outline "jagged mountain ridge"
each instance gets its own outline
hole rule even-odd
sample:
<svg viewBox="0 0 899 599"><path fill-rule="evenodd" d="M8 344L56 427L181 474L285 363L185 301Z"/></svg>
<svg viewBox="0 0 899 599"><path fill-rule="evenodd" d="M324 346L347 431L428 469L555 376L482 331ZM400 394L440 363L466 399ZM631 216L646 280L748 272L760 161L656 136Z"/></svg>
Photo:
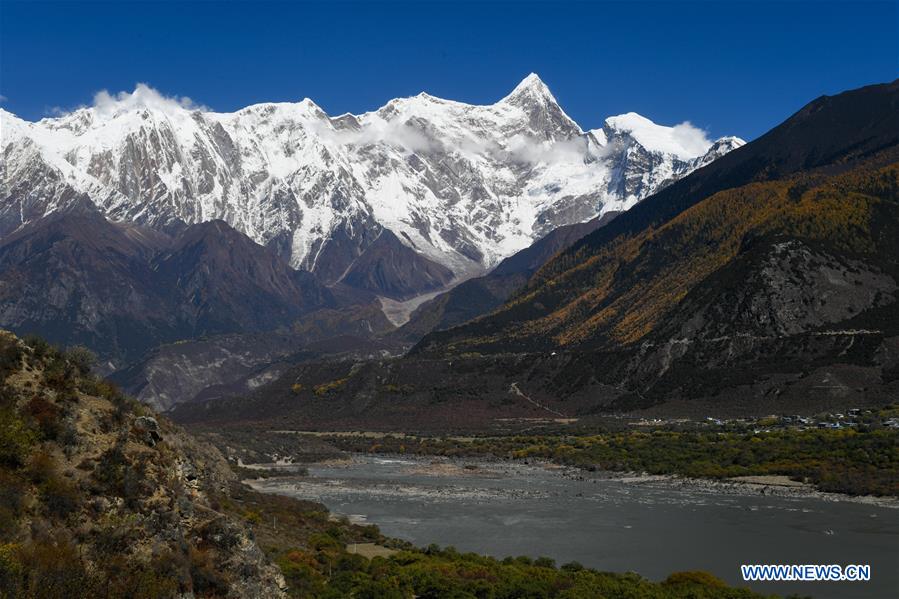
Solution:
<svg viewBox="0 0 899 599"><path fill-rule="evenodd" d="M188 225L220 218L262 245L272 247L295 268L314 271L327 285L341 280L385 229L418 254L425 280L397 285L405 297L440 287L447 268L456 279L479 274L559 226L587 221L607 211L620 211L744 142L726 137L710 145L682 128L662 127L632 113L608 119L603 128L585 132L564 112L539 76L529 75L512 93L493 105L479 106L444 100L426 94L394 100L372 113L331 117L312 102L257 104L229 114L192 109L139 84L132 94L98 98L94 106L30 124L0 109L3 160L0 164L0 237L65 206L84 194L111 220L140 224L172 233Z"/></svg>

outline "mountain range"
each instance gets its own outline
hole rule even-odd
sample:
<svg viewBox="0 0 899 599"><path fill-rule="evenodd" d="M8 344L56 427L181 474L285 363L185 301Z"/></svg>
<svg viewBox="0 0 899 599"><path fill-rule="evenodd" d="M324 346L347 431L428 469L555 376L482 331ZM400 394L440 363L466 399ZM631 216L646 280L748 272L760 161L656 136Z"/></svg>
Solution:
<svg viewBox="0 0 899 599"><path fill-rule="evenodd" d="M195 379L221 384L328 339L349 335L354 339L320 346L397 352L433 329L459 324L498 306L553 254L647 196L743 144L732 136L712 142L688 123L666 128L633 113L607 119L603 128L585 132L567 116L538 76L531 75L498 103L482 107L423 95L395 100L371 113L330 117L311 102L254 105L233 113L217 113L166 97L141 84L130 94L98 95L93 106L31 123L0 109L0 324L20 333L37 332L62 345L84 344L99 354L103 373L128 368L132 392L162 408L190 386L175 384L170 362L162 368L159 348L176 342L178 356L193 355ZM278 349L239 337L277 329L285 342ZM153 372L167 380L165 391L147 380ZM266 348L257 353L244 350L245 345Z"/></svg>
<svg viewBox="0 0 899 599"><path fill-rule="evenodd" d="M98 95L94 105L32 123L1 110L3 187L0 191L0 238L86 198L108 219L174 235L191 225L219 219L275 253L295 269L313 272L325 286L340 282L400 301L482 274L559 226L583 222L610 211L621 211L686 174L744 143L733 136L710 142L688 123L666 128L633 113L608 118L601 129L585 131L567 116L540 78L530 74L507 96L493 105L477 106L424 95L393 100L374 112L331 117L311 101L257 104L232 113L218 113L184 104L140 84L131 94Z"/></svg>
<svg viewBox="0 0 899 599"><path fill-rule="evenodd" d="M899 134L899 81L817 98L768 133L670 185L556 252L513 291L495 294L490 312L427 334L404 357L359 362L309 361L297 364L278 379L240 398L184 405L175 412L184 421L221 423L277 420L280 426L316 427L359 426L443 431L491 427L516 419L590 418L600 413L645 411L668 415L800 413L889 403L899 391ZM453 321L452 293L430 312L433 318ZM499 280L499 269L481 279L483 291Z"/></svg>

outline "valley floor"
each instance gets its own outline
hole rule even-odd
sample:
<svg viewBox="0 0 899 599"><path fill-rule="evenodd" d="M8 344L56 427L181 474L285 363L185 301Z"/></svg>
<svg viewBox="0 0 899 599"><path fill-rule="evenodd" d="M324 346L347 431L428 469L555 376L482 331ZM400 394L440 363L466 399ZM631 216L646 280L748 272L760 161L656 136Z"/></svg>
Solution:
<svg viewBox="0 0 899 599"><path fill-rule="evenodd" d="M575 562L604 571L635 571L652 580L662 580L673 570L701 568L736 586L744 586L737 567L741 562L765 559L788 563L801 559L840 564L852 559L870 562L879 573L873 583L849 589L844 586L773 583L749 586L757 592L790 593L820 597L880 597L898 581L889 572L896 548L899 500L884 498L859 498L823 493L770 476L757 481L712 481L632 473L589 472L538 460L499 460L489 457L448 457L352 453L344 457L306 465L297 476L295 466L281 464L261 478L246 481L257 491L319 502L357 524L377 523L383 533L425 547L436 541L479 556L527 555L529 561L545 555L558 563Z"/></svg>
<svg viewBox="0 0 899 599"><path fill-rule="evenodd" d="M876 410L854 410L848 414L822 414L815 417L773 417L724 421L709 418L703 421L650 419L610 420L600 426L553 418L526 423L507 423L513 430L502 434L427 435L379 431L309 431L250 429L222 429L205 435L235 463L272 462L281 460L306 462L338 457L341 451L361 453L550 461L588 471L635 472L711 481L715 484L759 485L776 491L782 489L795 493L808 491L856 496L899 497L899 405Z"/></svg>

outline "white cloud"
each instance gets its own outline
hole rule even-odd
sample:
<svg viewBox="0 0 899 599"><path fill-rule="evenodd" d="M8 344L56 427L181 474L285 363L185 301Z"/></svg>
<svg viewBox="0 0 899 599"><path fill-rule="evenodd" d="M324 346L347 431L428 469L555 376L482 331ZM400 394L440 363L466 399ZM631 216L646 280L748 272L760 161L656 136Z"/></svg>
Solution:
<svg viewBox="0 0 899 599"><path fill-rule="evenodd" d="M138 83L132 93L122 92L112 95L106 90L101 90L94 96L93 107L101 112L111 112L139 107L165 110L170 109L209 110L205 106L197 104L190 98L185 96L166 96L144 83Z"/></svg>
<svg viewBox="0 0 899 599"><path fill-rule="evenodd" d="M525 162L554 164L563 163L582 163L587 154L587 144L585 138L578 138L553 142L543 141L522 135L517 135L511 138L507 146L507 150L514 159Z"/></svg>
<svg viewBox="0 0 899 599"><path fill-rule="evenodd" d="M359 146L386 143L390 143L400 145L413 152L426 152L439 147L439 143L429 138L422 132L411 126L399 122L380 119L369 122L359 130L348 129L336 130L320 122L316 122L311 125L319 137L337 144Z"/></svg>
<svg viewBox="0 0 899 599"><path fill-rule="evenodd" d="M142 107L165 110L169 109L210 110L205 106L194 102L191 98L184 96L165 96L157 90L144 83L138 83L133 92L119 92L113 95L104 89L95 94L91 107L104 114L109 114L119 111ZM50 116L61 117L86 106L80 105L73 109L64 109L58 106L46 109L45 113Z"/></svg>
<svg viewBox="0 0 899 599"><path fill-rule="evenodd" d="M700 128L694 126L688 120L683 123L676 125L672 128L672 137L684 150L684 151L698 156L706 152L713 142L708 137L707 132Z"/></svg>
<svg viewBox="0 0 899 599"><path fill-rule="evenodd" d="M8 100L8 98L4 95L0 94L0 102L4 102Z"/></svg>
<svg viewBox="0 0 899 599"><path fill-rule="evenodd" d="M674 154L683 159L690 159L704 154L711 145L706 132L687 121L671 127L660 125L636 113L632 112L607 118L606 125L617 131L628 133L647 149L651 151L657 151Z"/></svg>

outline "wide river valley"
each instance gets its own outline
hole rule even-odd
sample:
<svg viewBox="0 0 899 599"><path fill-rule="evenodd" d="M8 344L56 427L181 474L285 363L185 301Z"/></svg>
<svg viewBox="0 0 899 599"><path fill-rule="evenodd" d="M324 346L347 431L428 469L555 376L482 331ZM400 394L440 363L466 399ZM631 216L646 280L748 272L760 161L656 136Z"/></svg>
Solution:
<svg viewBox="0 0 899 599"><path fill-rule="evenodd" d="M425 546L432 543L498 557L523 555L552 557L559 564L572 561L606 571L635 571L655 581L677 570L706 570L735 585L782 595L793 593L819 598L899 598L899 509L850 501L764 494L755 489L718 488L643 477L606 477L538 464L355 455L350 461L310 466L308 476L254 481L258 489L322 502L334 513L362 522L378 524L384 534ZM743 583L739 564L871 564L871 582L811 583Z"/></svg>

